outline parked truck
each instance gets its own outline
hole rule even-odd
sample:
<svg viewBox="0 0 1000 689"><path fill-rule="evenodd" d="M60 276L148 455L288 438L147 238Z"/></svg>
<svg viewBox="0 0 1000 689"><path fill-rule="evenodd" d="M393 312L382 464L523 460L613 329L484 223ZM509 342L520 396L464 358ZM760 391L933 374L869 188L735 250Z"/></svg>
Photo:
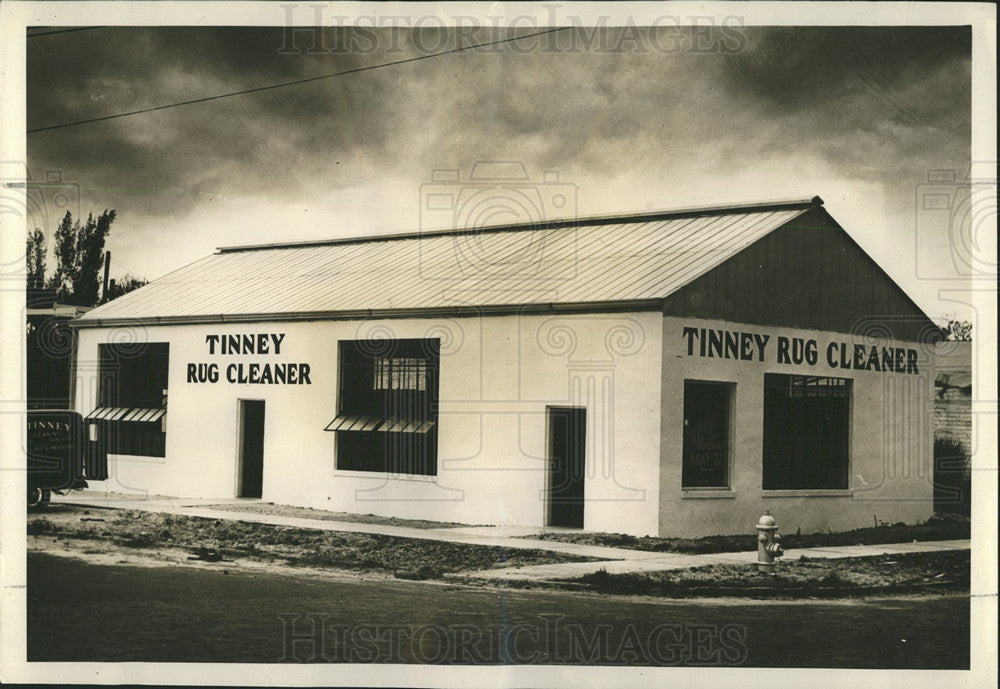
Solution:
<svg viewBox="0 0 1000 689"><path fill-rule="evenodd" d="M30 508L44 508L53 493L61 495L70 490L79 490L87 487L87 480L103 480L107 478L107 454L99 441L96 425L86 423L80 414L74 411L59 409L42 409L27 411L27 503Z"/></svg>

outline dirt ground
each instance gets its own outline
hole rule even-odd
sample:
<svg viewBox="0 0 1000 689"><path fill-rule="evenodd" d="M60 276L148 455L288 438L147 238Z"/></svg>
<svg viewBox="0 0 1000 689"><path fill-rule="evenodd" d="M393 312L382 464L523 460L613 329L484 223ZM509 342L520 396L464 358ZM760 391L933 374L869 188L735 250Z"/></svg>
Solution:
<svg viewBox="0 0 1000 689"><path fill-rule="evenodd" d="M44 552L70 551L79 556L97 556L116 563L115 556L132 556L133 560L185 562L268 562L286 566L386 574L405 579L439 578L446 572L564 562L580 562L588 559L554 552L418 540L371 534L321 531L219 519L210 519L126 510L96 510L68 505L56 505L41 513L29 514L27 528L29 549Z"/></svg>
<svg viewBox="0 0 1000 689"><path fill-rule="evenodd" d="M944 514L933 517L922 524L915 525L897 524L885 524L842 532L820 532L809 534L779 532L784 549L862 545L873 545L919 541L970 539L970 521L966 518ZM641 537L612 533L577 533L552 532L531 536L537 539L583 544L625 548L644 551L695 554L752 551L757 549L754 533L735 535L722 535L699 538L669 538Z"/></svg>
<svg viewBox="0 0 1000 689"><path fill-rule="evenodd" d="M253 523L124 510L105 510L58 504L43 513L29 513L27 528L29 551L82 559L93 564L151 566L175 565L232 571L296 572L327 578L441 580L447 572L593 560L554 552L471 545L358 533L322 531ZM603 570L566 583L531 582L502 584L510 588L566 588L596 592L663 597L753 597L830 598L879 595L955 593L969 590L969 550L906 554L865 558L780 560L775 576L758 573L752 565L716 565L651 573L610 575ZM693 552L711 552L710 547L719 547L718 539L691 540Z"/></svg>
<svg viewBox="0 0 1000 689"><path fill-rule="evenodd" d="M675 597L705 596L796 597L832 598L913 593L945 593L968 592L970 583L970 550L910 553L869 557L833 559L809 559L805 556L791 561L779 560L774 574L758 572L755 566L724 565L720 564L682 570L629 574L609 574L603 570L580 578L575 582L589 589L603 592Z"/></svg>

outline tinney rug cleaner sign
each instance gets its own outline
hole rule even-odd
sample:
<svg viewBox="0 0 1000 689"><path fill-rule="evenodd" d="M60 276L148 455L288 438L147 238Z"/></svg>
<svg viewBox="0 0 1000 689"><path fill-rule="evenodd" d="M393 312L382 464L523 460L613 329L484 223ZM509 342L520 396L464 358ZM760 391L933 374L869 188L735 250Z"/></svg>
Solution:
<svg viewBox="0 0 1000 689"><path fill-rule="evenodd" d="M825 364L828 368L844 370L849 369L914 374L919 375L917 350L897 347L860 344L834 340L820 346L816 339L796 337L778 336L750 332L719 330L709 328L685 326L682 331L687 356L766 362L773 361L779 364L810 365Z"/></svg>
<svg viewBox="0 0 1000 689"><path fill-rule="evenodd" d="M235 360L228 363L208 362L188 362L187 367L187 382L216 384L223 380L232 384L270 384L311 385L309 363L251 362ZM204 337L208 356L221 356L229 358L241 357L280 356L285 333L255 333L251 334L221 335L212 334Z"/></svg>

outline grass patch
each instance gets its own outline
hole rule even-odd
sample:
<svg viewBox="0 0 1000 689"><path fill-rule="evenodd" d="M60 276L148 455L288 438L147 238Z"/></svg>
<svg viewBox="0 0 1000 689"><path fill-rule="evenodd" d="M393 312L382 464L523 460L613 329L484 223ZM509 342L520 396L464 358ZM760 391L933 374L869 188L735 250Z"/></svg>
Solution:
<svg viewBox="0 0 1000 689"><path fill-rule="evenodd" d="M786 549L859 545L874 545L905 542L968 539L970 535L970 521L964 517L948 514L938 514L919 525L885 524L842 532L819 532L811 534L787 533L780 531L782 546ZM721 535L698 538L673 538L641 537L612 533L575 533L552 532L531 536L526 538L622 548L642 551L690 554L703 554L754 551L757 547L754 533L735 535Z"/></svg>

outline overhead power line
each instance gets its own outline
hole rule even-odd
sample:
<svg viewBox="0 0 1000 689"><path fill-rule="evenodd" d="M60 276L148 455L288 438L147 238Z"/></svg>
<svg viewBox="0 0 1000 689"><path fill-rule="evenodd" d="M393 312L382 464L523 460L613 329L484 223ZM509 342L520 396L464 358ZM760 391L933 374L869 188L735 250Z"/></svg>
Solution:
<svg viewBox="0 0 1000 689"><path fill-rule="evenodd" d="M561 31L572 27L558 27L549 30L456 48L449 50L362 67L354 68L338 72L258 87L168 104L127 112L70 122L28 129L28 134L99 122L168 109L270 90L333 78L432 58L511 42Z"/></svg>
<svg viewBox="0 0 1000 689"><path fill-rule="evenodd" d="M103 26L87 26L83 27L77 27L35 32L25 34L28 38L73 32L83 31L95 29L107 28Z"/></svg>

